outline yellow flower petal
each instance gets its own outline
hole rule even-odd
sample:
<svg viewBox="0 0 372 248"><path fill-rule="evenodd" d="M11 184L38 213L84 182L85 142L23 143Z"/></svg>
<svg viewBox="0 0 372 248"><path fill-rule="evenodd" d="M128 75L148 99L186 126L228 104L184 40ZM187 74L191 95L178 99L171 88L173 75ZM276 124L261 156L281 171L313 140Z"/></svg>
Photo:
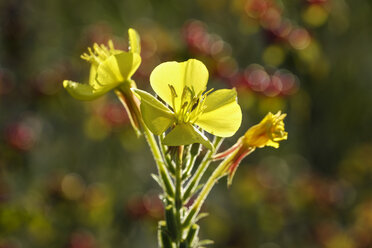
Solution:
<svg viewBox="0 0 372 248"><path fill-rule="evenodd" d="M89 85L95 89L99 89L101 86L97 83L96 79L97 75L97 65L93 64L92 64L90 68L89 79Z"/></svg>
<svg viewBox="0 0 372 248"><path fill-rule="evenodd" d="M205 103L205 109L196 121L195 123L208 132L214 135L222 137L229 137L233 135L239 128L241 124L242 118L242 114L241 109L236 100L237 95L235 90L224 89L222 90L218 90L214 92L207 96Z"/></svg>
<svg viewBox="0 0 372 248"><path fill-rule="evenodd" d="M204 91L206 88L207 83L209 74L207 69L204 64L200 61L195 59L190 59L186 61L179 63L174 61L170 62L166 62L159 65L153 70L150 76L150 82L152 87L158 96L162 98L167 104L176 108L176 112L180 108L182 95L185 86L188 86L196 95ZM172 96L171 91L169 85L173 86L177 95L175 99L175 106L173 106L172 100Z"/></svg>
<svg viewBox="0 0 372 248"><path fill-rule="evenodd" d="M129 28L128 30L129 46L129 50L130 52L140 54L141 50L140 39L140 37L138 33L135 29Z"/></svg>
<svg viewBox="0 0 372 248"><path fill-rule="evenodd" d="M109 90L96 90L89 85L87 84L83 84L67 80L64 80L63 84L64 88L68 91L70 95L79 100L92 100L106 93Z"/></svg>
<svg viewBox="0 0 372 248"><path fill-rule="evenodd" d="M112 55L100 64L97 69L97 75L96 80L98 84L102 87L110 87L110 89L114 88L114 87L130 78L138 68L141 62L141 57L135 53L122 52L117 54Z"/></svg>

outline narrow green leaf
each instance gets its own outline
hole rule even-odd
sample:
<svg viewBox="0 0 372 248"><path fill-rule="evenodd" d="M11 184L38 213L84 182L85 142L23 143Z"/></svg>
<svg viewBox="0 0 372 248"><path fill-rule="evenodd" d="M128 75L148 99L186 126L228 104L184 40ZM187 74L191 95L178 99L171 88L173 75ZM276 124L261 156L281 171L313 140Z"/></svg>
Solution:
<svg viewBox="0 0 372 248"><path fill-rule="evenodd" d="M197 222L202 219L210 215L208 214L210 213L201 213L195 218L195 222Z"/></svg>
<svg viewBox="0 0 372 248"><path fill-rule="evenodd" d="M212 240L203 240L199 242L198 245L210 245L214 244L214 241Z"/></svg>
<svg viewBox="0 0 372 248"><path fill-rule="evenodd" d="M163 186L161 181L159 177L157 175L153 174L151 174L151 176L158 184L161 188L165 187Z"/></svg>

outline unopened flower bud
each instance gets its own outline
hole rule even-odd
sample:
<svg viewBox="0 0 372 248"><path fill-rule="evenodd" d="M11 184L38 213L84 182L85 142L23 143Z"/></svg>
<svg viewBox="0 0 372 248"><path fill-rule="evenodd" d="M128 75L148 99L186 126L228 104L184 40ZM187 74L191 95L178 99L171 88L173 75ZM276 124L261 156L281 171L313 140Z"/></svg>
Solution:
<svg viewBox="0 0 372 248"><path fill-rule="evenodd" d="M269 112L260 123L252 127L246 132L244 136L240 137L236 144L229 149L221 153L215 155L214 158L216 160L224 158L225 160L221 163L225 163L225 168L222 173L221 176L228 174L228 185L231 185L232 180L237 168L242 160L243 159L257 148L261 148L267 146L271 146L275 148L279 148L279 141L287 139L288 134L285 130L283 121L287 114L283 114L279 111L276 115Z"/></svg>
<svg viewBox="0 0 372 248"><path fill-rule="evenodd" d="M279 147L279 141L287 139L288 134L285 132L284 123L283 121L287 114L281 114L281 111L274 115L270 112L266 115L264 119L258 124L250 128L245 134L242 141L246 146L255 147L261 148L265 146L271 146L277 148Z"/></svg>

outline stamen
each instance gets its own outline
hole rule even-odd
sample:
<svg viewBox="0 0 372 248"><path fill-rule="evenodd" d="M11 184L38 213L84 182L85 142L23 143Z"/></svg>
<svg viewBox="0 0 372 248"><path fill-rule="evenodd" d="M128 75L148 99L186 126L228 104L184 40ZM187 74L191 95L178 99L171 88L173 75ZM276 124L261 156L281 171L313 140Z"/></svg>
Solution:
<svg viewBox="0 0 372 248"><path fill-rule="evenodd" d="M98 55L101 60L105 60L108 56L102 48L101 48L96 42L93 46L94 49L96 54Z"/></svg>
<svg viewBox="0 0 372 248"><path fill-rule="evenodd" d="M213 88L211 88L211 89L205 92L204 95L205 97L209 94L215 89Z"/></svg>
<svg viewBox="0 0 372 248"><path fill-rule="evenodd" d="M189 103L187 102L188 101L184 102L181 108L184 109L188 106Z"/></svg>
<svg viewBox="0 0 372 248"><path fill-rule="evenodd" d="M99 65L97 64L99 64L113 54L114 50L114 47L112 42L111 39L108 43L108 47L104 45L103 44L99 45L96 43L93 44L93 49L90 47L88 47L88 53L83 53L81 56L81 58L93 64Z"/></svg>
<svg viewBox="0 0 372 248"><path fill-rule="evenodd" d="M191 112L196 108L199 103L199 99L197 99L195 103L192 105Z"/></svg>
<svg viewBox="0 0 372 248"><path fill-rule="evenodd" d="M197 99L196 105L192 107L192 116L190 116L190 120L191 119L193 123L197 120L198 116L203 112L205 108L204 104L206 100L208 94L214 90L214 88L213 88L209 90L203 93L203 92L200 93Z"/></svg>
<svg viewBox="0 0 372 248"><path fill-rule="evenodd" d="M177 110L175 104L175 98L177 98L178 97L176 92L173 86L169 84L168 85L169 89L170 88L172 100L172 107L176 115L177 115Z"/></svg>
<svg viewBox="0 0 372 248"><path fill-rule="evenodd" d="M193 94L192 90L189 87L185 86L183 90L181 99L182 99L181 101L183 102L188 101L190 102L193 98L194 97Z"/></svg>
<svg viewBox="0 0 372 248"><path fill-rule="evenodd" d="M111 40L108 41L108 46L110 50L110 52L113 52L115 49L113 43L113 41Z"/></svg>
<svg viewBox="0 0 372 248"><path fill-rule="evenodd" d="M198 102L198 98L196 96L195 98L195 93L194 89L187 86L185 86L183 90L182 98L181 102L183 103L179 115L179 120L185 123L189 122L193 107L197 107L196 106Z"/></svg>
<svg viewBox="0 0 372 248"><path fill-rule="evenodd" d="M194 123L203 112L206 108L205 103L208 93L209 94L214 90L213 88L205 92L202 91L195 95L195 90L187 86L184 87L181 98L181 106L177 111L175 108L175 98L178 97L176 91L172 85L168 85L171 91L173 109L177 118L178 122L186 123L190 122Z"/></svg>
<svg viewBox="0 0 372 248"><path fill-rule="evenodd" d="M168 84L169 87L171 91L172 97L177 98L175 97L179 97L178 96L175 89L174 89L173 85Z"/></svg>
<svg viewBox="0 0 372 248"><path fill-rule="evenodd" d="M100 47L102 52L104 52L105 56L108 57L111 55L109 50L106 46L105 47L102 43Z"/></svg>

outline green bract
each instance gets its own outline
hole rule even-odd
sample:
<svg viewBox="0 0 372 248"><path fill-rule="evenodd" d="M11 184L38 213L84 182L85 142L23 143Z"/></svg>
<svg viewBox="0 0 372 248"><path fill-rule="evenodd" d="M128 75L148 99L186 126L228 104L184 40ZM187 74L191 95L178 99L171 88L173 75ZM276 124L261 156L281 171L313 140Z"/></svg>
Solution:
<svg viewBox="0 0 372 248"><path fill-rule="evenodd" d="M133 28L128 30L129 35L130 51L128 52L115 49L111 41L108 42L108 46L95 44L93 45L93 49L88 48L89 54L85 53L81 57L91 63L90 75L88 84L81 84L73 81L65 80L63 84L67 91L74 97L80 100L92 100L104 94L122 84L130 81L130 79L141 63L139 37L137 33Z"/></svg>
<svg viewBox="0 0 372 248"><path fill-rule="evenodd" d="M164 137L163 144L170 146L174 146L185 145L195 143L200 143L210 149L214 149L212 145L199 129L200 128L214 135L222 137L230 137L237 131L240 126L242 117L241 109L237 102L237 94L235 89L227 89L217 90L211 93L209 91L205 92L208 79L208 70L202 62L195 59L191 59L184 62L166 62L159 65L152 72L150 78L151 85L155 92L167 105L165 105L147 92L137 89L133 89L141 99L141 110L143 119L146 125L154 134L159 135L165 132L169 128L173 129Z"/></svg>

